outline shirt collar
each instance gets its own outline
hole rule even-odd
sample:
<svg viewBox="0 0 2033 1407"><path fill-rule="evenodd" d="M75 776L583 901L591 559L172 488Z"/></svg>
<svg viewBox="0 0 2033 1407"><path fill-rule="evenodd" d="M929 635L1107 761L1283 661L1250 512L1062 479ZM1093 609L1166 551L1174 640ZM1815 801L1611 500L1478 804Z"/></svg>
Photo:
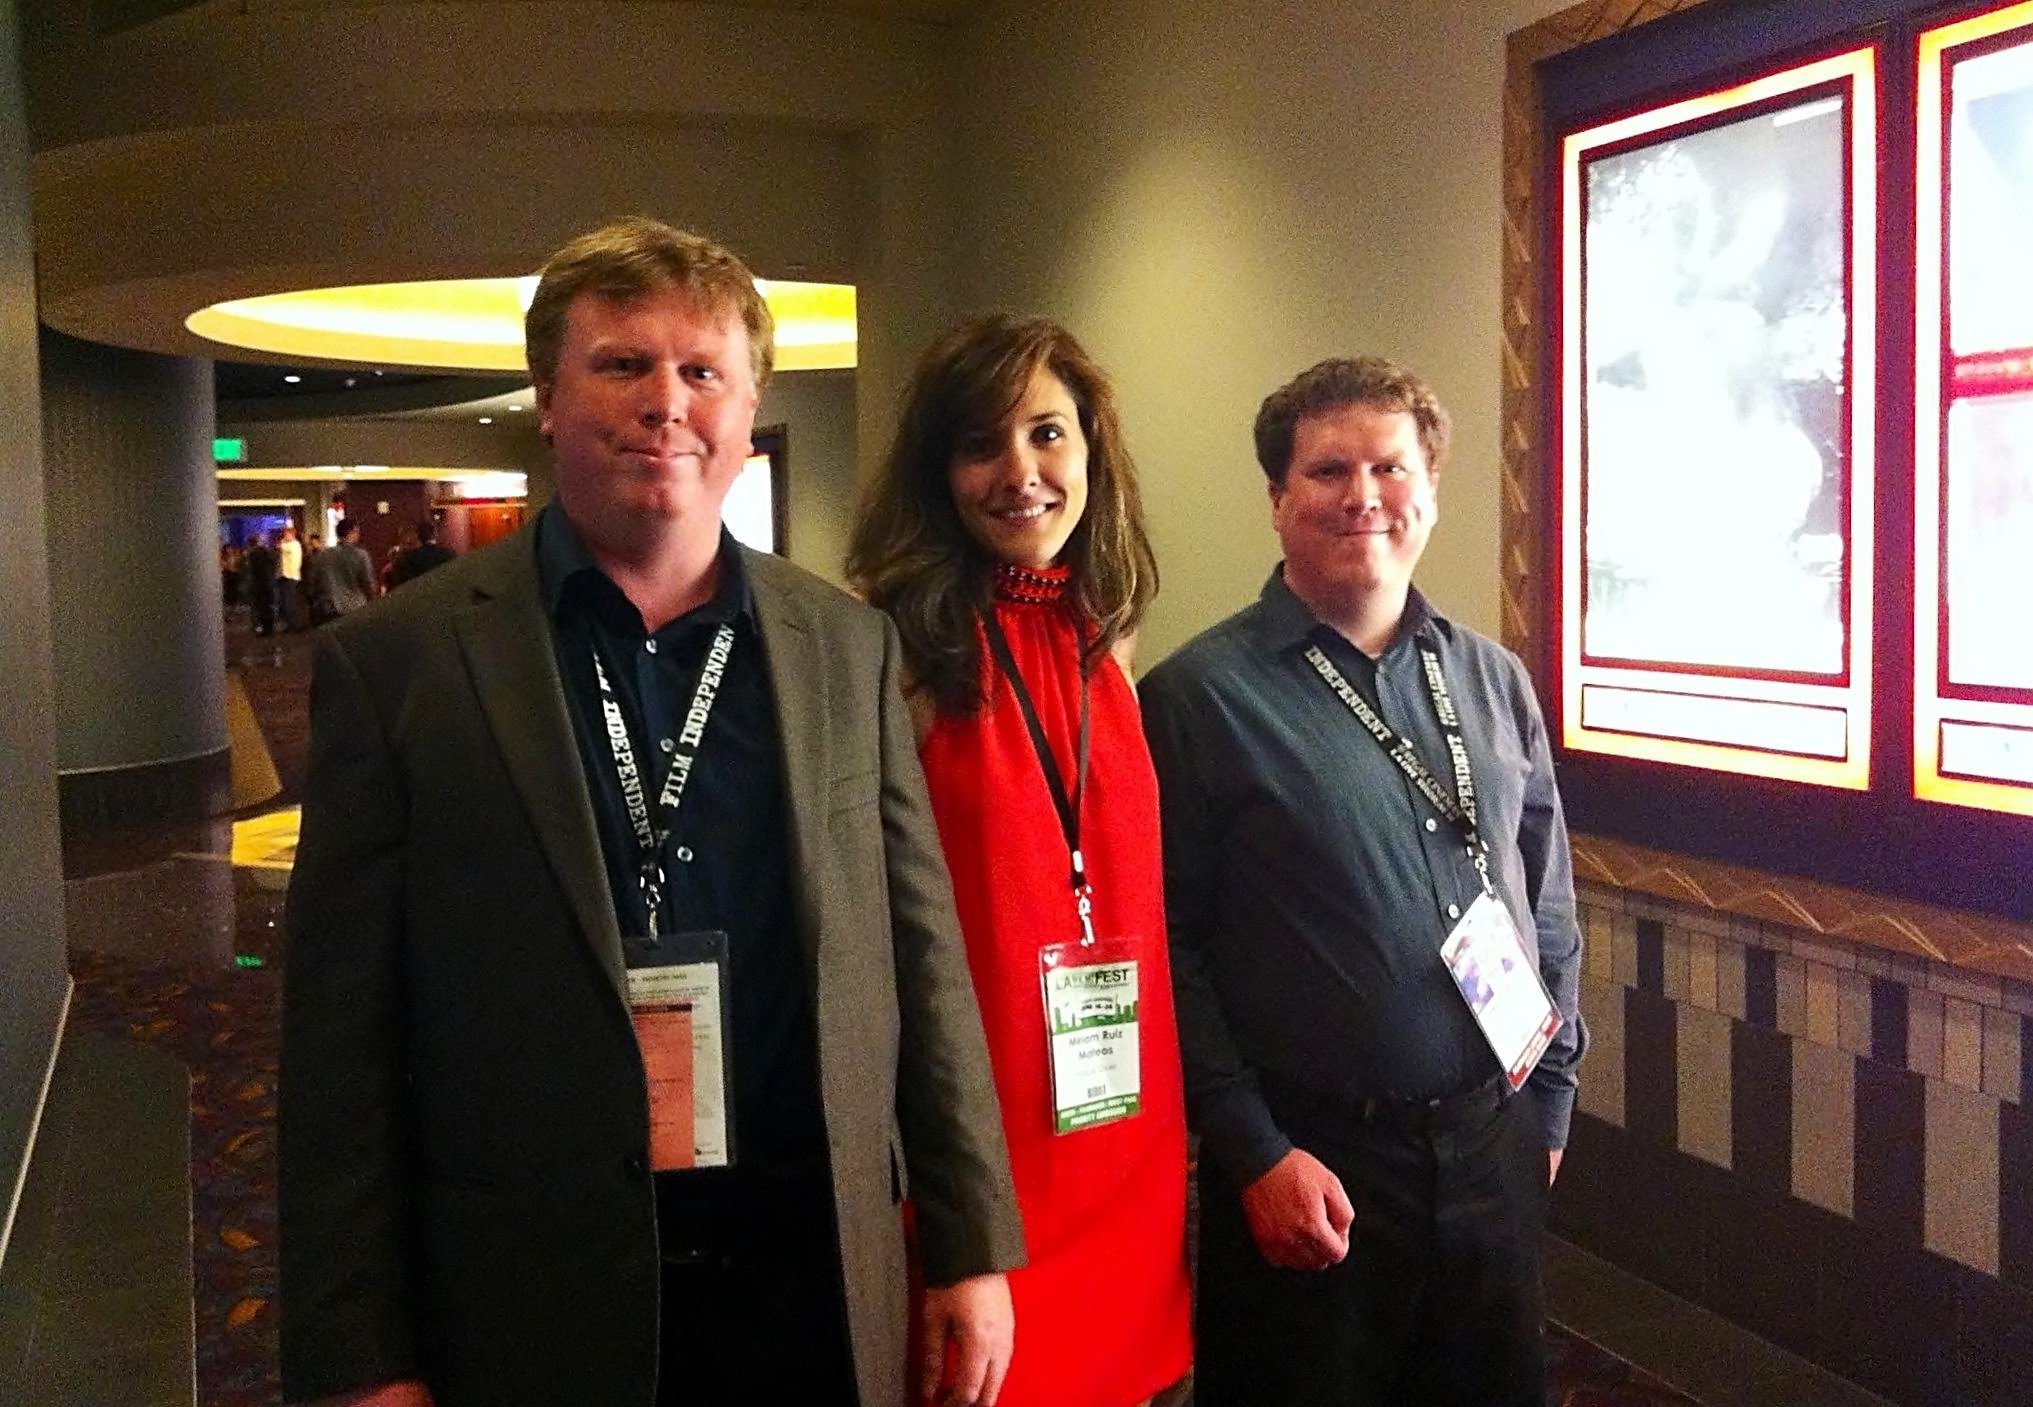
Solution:
<svg viewBox="0 0 2033 1407"><path fill-rule="evenodd" d="M596 581L617 598L626 600L591 556L565 514L555 502L542 509L536 530L536 550L540 588L547 615L555 622L562 619L582 590L601 588L590 585ZM718 580L713 598L680 619L687 624L698 622L717 623L745 618L752 620L752 598L739 544L722 524L718 554Z"/></svg>
<svg viewBox="0 0 2033 1407"><path fill-rule="evenodd" d="M1271 573L1259 595L1260 627L1265 644L1275 651L1295 648L1308 642L1316 630L1329 629L1291 589L1284 578L1284 567L1281 562ZM1385 654L1393 653L1408 641L1419 638L1438 645L1451 638L1451 624L1433 608L1416 586L1409 588L1400 630Z"/></svg>

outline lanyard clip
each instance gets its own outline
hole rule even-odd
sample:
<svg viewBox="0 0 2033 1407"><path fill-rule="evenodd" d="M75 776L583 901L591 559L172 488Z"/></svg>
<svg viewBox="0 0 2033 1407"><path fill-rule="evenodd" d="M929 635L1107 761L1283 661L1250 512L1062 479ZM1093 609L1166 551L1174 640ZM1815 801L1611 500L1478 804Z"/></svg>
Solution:
<svg viewBox="0 0 2033 1407"><path fill-rule="evenodd" d="M657 944L659 937L659 919L664 885L666 876L661 863L644 865L640 875L640 883L646 910L646 938L652 946Z"/></svg>
<svg viewBox="0 0 2033 1407"><path fill-rule="evenodd" d="M1076 910L1083 934L1081 941L1082 946L1092 946L1096 940L1091 921L1091 899L1092 889L1086 878L1083 854L1077 847L1071 850L1071 885L1076 901Z"/></svg>

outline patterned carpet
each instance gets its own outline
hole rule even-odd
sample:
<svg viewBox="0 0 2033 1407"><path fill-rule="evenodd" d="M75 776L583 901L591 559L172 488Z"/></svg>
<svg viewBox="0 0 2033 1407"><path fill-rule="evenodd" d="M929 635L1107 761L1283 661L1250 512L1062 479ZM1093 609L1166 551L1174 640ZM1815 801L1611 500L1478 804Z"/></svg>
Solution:
<svg viewBox="0 0 2033 1407"><path fill-rule="evenodd" d="M284 807L223 824L88 838L66 850L73 968L78 986L72 1018L80 1030L141 1041L167 1052L190 1069L197 1399L201 1407L263 1407L280 1402L276 1362L275 1090L278 1053L282 900L295 833L294 812ZM300 794L305 741L308 638L288 635L271 646L234 631L228 650L261 724L288 802ZM1684 1407L1692 1401L1644 1372L1553 1326L1548 1401L1562 1407Z"/></svg>

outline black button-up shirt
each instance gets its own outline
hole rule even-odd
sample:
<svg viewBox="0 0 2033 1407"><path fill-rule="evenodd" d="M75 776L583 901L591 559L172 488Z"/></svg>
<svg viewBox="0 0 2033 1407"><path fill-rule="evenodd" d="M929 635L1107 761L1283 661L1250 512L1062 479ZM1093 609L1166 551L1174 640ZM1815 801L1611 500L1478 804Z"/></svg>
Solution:
<svg viewBox="0 0 2033 1407"><path fill-rule="evenodd" d="M738 1167L758 1158L795 1163L825 1148L811 1001L791 914L783 763L769 676L739 550L723 529L715 594L709 601L650 634L636 608L594 562L561 511L546 508L536 531L540 581L605 859L610 890L631 967L655 960L638 938L647 928L636 834L631 826L603 716L593 654L596 645L623 714L652 815L710 643L722 622L734 623L734 645L663 853L666 882L660 931L719 930L728 933L730 1029L724 1033L733 1087L734 1156Z"/></svg>
<svg viewBox="0 0 2033 1407"><path fill-rule="evenodd" d="M1303 656L1314 643L1452 792L1452 770L1418 652L1422 644L1435 650L1462 722L1493 879L1566 1022L1530 1080L1548 1145L1564 1145L1584 1037L1576 1005L1580 955L1567 839L1542 718L1522 665L1500 646L1435 614L1415 590L1396 640L1374 662L1310 614L1276 572L1255 603L1189 642L1148 675L1140 694L1161 789L1168 920L1189 1106L1208 1153L1242 1186L1292 1148L1264 1099L1267 1088L1337 1099L1379 1095L1426 1099L1465 1091L1497 1075L1499 1066L1437 954L1455 922L1482 890L1463 832L1437 813Z"/></svg>

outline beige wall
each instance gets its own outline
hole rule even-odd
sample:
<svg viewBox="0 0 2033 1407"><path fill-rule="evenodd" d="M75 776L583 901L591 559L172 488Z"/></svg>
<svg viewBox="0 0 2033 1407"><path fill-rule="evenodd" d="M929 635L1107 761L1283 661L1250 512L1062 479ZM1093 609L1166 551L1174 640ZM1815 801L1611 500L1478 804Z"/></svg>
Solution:
<svg viewBox="0 0 2033 1407"><path fill-rule="evenodd" d="M786 425L789 467L788 557L799 565L831 581L839 582L857 494L855 373L850 371L779 373L772 380L757 414L758 426Z"/></svg>
<svg viewBox="0 0 2033 1407"><path fill-rule="evenodd" d="M996 0L969 33L959 204L965 215L965 302L1053 314L1069 323L1119 382L1165 580L1141 650L1146 665L1254 595L1277 554L1248 428L1263 395L1321 356L1368 350L1404 360L1428 375L1457 417L1455 452L1441 489L1442 518L1419 578L1443 608L1481 630L1496 633L1500 102L1505 34L1565 6L1545 0L1366 0L1341 4L1268 4L1243 10L1202 0Z"/></svg>

